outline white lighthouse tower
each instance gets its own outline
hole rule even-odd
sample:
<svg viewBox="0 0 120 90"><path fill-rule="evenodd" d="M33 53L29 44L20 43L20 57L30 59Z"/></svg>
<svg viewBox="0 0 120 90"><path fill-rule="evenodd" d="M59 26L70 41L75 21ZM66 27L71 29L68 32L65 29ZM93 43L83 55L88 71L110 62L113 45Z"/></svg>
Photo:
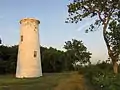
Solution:
<svg viewBox="0 0 120 90"><path fill-rule="evenodd" d="M40 21L33 18L25 18L21 20L20 23L20 39L18 53L17 64L16 73L16 77L19 78L29 78L42 76L41 62L40 51L39 36L39 25Z"/></svg>

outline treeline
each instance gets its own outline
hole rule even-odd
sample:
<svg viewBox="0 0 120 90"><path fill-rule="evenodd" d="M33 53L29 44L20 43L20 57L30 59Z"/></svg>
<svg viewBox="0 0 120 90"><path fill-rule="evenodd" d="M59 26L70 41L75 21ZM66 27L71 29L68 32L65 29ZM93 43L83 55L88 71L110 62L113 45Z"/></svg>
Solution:
<svg viewBox="0 0 120 90"><path fill-rule="evenodd" d="M17 55L18 50L18 46L17 45L13 46L10 47L1 45L0 48L0 74L14 73L15 73L16 69Z"/></svg>
<svg viewBox="0 0 120 90"><path fill-rule="evenodd" d="M79 65L88 64L88 63L90 64L91 53L88 52L86 47L83 45L82 41L77 41L79 40L72 39L72 41L69 41L65 42L64 49L65 47L66 51L57 50L56 48L50 47L49 48L40 46L41 57L42 69L43 72L57 72L68 71L75 70L78 65L78 64L75 63L79 62ZM0 74L14 74L16 71L17 56L18 52L18 45L11 46L7 46L1 45L0 48Z"/></svg>

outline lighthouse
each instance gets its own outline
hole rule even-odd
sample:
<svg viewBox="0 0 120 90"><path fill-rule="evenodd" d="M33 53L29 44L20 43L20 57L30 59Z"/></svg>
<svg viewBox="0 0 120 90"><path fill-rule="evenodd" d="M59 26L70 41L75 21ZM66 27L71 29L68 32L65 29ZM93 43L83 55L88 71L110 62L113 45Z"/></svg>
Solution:
<svg viewBox="0 0 120 90"><path fill-rule="evenodd" d="M38 77L42 76L41 59L40 50L39 35L39 27L40 21L36 19L32 18L25 18L21 20L20 21L20 38L18 50L17 64L16 71L16 77L19 78L31 78Z"/></svg>

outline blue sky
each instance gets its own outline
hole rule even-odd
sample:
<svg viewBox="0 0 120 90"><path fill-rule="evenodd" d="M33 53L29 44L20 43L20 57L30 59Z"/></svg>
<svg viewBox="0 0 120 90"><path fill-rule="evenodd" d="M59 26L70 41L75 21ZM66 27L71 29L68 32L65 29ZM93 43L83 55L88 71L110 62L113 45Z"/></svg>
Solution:
<svg viewBox="0 0 120 90"><path fill-rule="evenodd" d="M67 10L67 5L69 2L69 0L1 0L0 3L0 36L2 39L4 44L9 45L11 45L18 44L19 40L20 25L19 22L22 18L29 17L33 17L39 19L41 23L40 24L39 26L40 32L39 31L40 37L40 42L42 46L47 46L47 47L51 46L56 48L59 49L63 49L64 42L73 38L77 39L78 40L82 40L88 49L89 51L93 53L92 58L93 61L101 59L102 60L108 59L107 58L107 52L104 41L102 35L101 29L95 32L91 32L87 34L84 31L84 29L88 27L89 25L93 20L91 19L87 19L83 21L78 24L66 24L65 21L68 15Z"/></svg>

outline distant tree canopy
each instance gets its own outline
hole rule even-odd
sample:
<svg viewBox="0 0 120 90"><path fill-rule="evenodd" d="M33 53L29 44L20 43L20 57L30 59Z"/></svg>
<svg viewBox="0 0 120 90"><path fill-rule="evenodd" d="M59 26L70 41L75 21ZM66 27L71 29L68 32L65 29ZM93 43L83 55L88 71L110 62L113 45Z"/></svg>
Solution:
<svg viewBox="0 0 120 90"><path fill-rule="evenodd" d="M83 43L84 42L74 39L71 40L73 41L69 41L65 42L64 48L68 51L66 51L68 55L71 60L71 64L72 63L74 64L78 62L82 65L83 64L90 63L90 59L92 54L91 53L87 51L87 49Z"/></svg>
<svg viewBox="0 0 120 90"><path fill-rule="evenodd" d="M118 55L120 54L118 51L120 44L119 45L118 40L120 36L116 35L118 33L115 33L120 31L119 26L120 28L120 0L72 0L70 4L68 5L68 9L69 17L67 19L66 23L70 22L73 23L78 23L78 22L83 20L85 18L92 18L96 16L97 16L94 23L90 24L90 26L86 31L86 32L93 31L97 28L96 27L102 26L103 28L103 34L104 40L106 44L108 50L108 54L111 59L112 60L114 73L118 73L118 67L117 63L118 59ZM111 31L110 33L109 31L110 29ZM109 32L109 36L108 33L108 31ZM116 42L117 40L117 44ZM114 50L113 48L114 46ZM115 49L116 48L118 49Z"/></svg>
<svg viewBox="0 0 120 90"><path fill-rule="evenodd" d="M83 64L88 63L86 62L90 62L90 57L91 53L87 52L87 48L83 45L82 41L78 41L74 39L73 38L73 42L69 41L66 42L64 48L67 50L65 51L58 50L52 47L46 48L48 47L42 47L42 46L40 47L41 55L42 71L45 72L59 72L66 71L75 70L75 66L72 64L75 64L77 60L78 61ZM12 74L13 72L13 75L16 71L17 56L18 50L18 45L7 47L9 46L5 46L1 45L0 48L0 74L6 74L10 73Z"/></svg>
<svg viewBox="0 0 120 90"><path fill-rule="evenodd" d="M51 47L49 48L41 47L41 52L42 62L42 66L43 72L59 72L64 70L64 61L65 59L64 52Z"/></svg>
<svg viewBox="0 0 120 90"><path fill-rule="evenodd" d="M16 67L17 56L18 46L17 45L9 47L7 46L2 46L4 45L0 46L0 74L11 73L15 73Z"/></svg>

